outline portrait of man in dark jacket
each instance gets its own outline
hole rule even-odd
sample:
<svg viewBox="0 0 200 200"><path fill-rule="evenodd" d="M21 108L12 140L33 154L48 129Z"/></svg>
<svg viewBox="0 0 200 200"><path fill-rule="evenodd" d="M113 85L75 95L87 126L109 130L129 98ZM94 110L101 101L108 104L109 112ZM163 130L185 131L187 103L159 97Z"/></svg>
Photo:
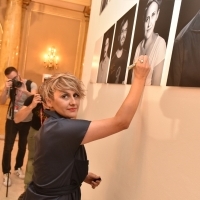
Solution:
<svg viewBox="0 0 200 200"><path fill-rule="evenodd" d="M195 87L200 87L200 30L200 0L195 0L187 1L183 0L182 2L179 19L179 23L184 23L182 22L187 20L185 19L187 16L180 14L190 12L190 18L187 22L178 33L175 40L172 55L168 76L167 82L167 86L172 86ZM191 12L195 12L192 16Z"/></svg>

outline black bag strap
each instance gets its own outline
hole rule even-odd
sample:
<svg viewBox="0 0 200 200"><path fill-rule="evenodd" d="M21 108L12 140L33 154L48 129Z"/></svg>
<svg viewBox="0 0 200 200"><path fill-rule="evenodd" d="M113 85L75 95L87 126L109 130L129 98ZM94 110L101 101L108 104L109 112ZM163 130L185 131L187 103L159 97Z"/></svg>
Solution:
<svg viewBox="0 0 200 200"><path fill-rule="evenodd" d="M11 89L10 92L10 101L8 106L8 110L10 110L11 102L14 101L16 93L16 89ZM26 86L28 91L31 92L31 85L32 81L31 80L27 80L26 82ZM11 109L14 109L14 106L12 105L13 108Z"/></svg>
<svg viewBox="0 0 200 200"><path fill-rule="evenodd" d="M28 91L31 92L31 85L32 81L31 80L27 80L26 82L26 86Z"/></svg>
<svg viewBox="0 0 200 200"><path fill-rule="evenodd" d="M16 89L14 88L13 87L10 91L10 101L8 106L7 113L7 115L9 111L9 116L11 116L12 121L14 117L14 105L16 93Z"/></svg>

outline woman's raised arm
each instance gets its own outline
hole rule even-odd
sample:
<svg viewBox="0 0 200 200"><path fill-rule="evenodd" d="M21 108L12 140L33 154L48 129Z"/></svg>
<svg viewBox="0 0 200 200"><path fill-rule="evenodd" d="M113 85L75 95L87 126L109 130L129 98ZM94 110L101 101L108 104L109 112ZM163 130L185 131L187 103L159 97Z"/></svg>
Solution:
<svg viewBox="0 0 200 200"><path fill-rule="evenodd" d="M128 128L135 113L137 109L142 94L144 89L146 78L149 72L150 68L148 58L148 56L143 56L143 55L139 57L139 58L134 69L134 78L129 92L127 96L118 111L114 117L102 120L92 121L84 138L82 142L82 144L88 143L111 135Z"/></svg>

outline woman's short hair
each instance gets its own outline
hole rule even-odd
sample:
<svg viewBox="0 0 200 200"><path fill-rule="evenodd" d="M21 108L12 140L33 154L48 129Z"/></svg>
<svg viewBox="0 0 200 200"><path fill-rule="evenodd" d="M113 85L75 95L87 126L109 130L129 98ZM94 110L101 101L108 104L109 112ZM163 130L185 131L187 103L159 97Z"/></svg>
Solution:
<svg viewBox="0 0 200 200"><path fill-rule="evenodd" d="M162 3L162 0L147 0L147 3L145 8L144 17L144 22L146 19L146 14L149 7L153 2L157 3L158 7L158 11L159 11Z"/></svg>
<svg viewBox="0 0 200 200"><path fill-rule="evenodd" d="M158 10L159 10L162 3L162 0L148 0L146 6L145 10L149 7L152 2L156 2L158 5Z"/></svg>
<svg viewBox="0 0 200 200"><path fill-rule="evenodd" d="M80 98L83 98L85 95L85 91L83 83L77 78L73 75L69 73L59 73L55 74L50 77L44 82L43 83L39 89L39 92L42 97L44 102L46 102L46 98L47 100L48 98L53 100L54 98L54 93L55 91L66 92L66 90L71 90L75 92L79 95Z"/></svg>

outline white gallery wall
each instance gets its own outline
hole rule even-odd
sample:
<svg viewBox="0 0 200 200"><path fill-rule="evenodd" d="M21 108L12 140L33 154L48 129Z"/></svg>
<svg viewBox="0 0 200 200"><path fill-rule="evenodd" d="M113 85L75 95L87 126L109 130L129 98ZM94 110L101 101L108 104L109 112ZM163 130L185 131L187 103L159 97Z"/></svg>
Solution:
<svg viewBox="0 0 200 200"><path fill-rule="evenodd" d="M175 0L172 21L172 27L169 34L162 79L161 86L146 86L138 109L129 129L104 139L90 143L85 145L87 150L90 167L90 171L95 173L101 176L103 181L99 187L94 190L87 184L82 184L82 200L179 200L200 200L200 88L188 87L173 87L165 86L167 77L176 30L176 26L181 3L181 0ZM101 14L99 14L101 1L93 0L85 54L82 79L87 89L87 95L83 101L78 117L90 120L96 120L111 117L115 114L129 91L130 85L116 84L105 84L95 83L97 72L101 44L103 34L120 18L131 8L138 3L138 0L109 0L108 4ZM133 31L133 38L134 36L135 22L134 20ZM136 15L138 8L136 5Z"/></svg>

